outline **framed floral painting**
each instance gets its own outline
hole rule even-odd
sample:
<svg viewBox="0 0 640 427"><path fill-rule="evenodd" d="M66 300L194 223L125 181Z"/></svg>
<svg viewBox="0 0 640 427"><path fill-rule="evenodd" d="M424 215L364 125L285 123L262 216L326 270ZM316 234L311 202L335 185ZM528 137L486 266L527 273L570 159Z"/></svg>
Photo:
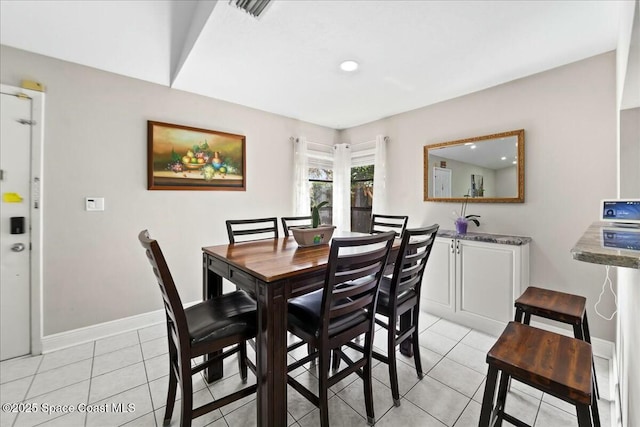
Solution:
<svg viewBox="0 0 640 427"><path fill-rule="evenodd" d="M246 187L245 167L246 163L246 136L159 122L148 121L148 190L211 190L244 191Z"/></svg>

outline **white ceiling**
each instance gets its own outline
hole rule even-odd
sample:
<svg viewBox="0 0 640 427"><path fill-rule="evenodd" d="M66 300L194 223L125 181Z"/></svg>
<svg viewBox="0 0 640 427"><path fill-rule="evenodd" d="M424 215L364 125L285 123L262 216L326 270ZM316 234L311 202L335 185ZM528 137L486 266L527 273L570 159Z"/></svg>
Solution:
<svg viewBox="0 0 640 427"><path fill-rule="evenodd" d="M225 1L14 1L0 0L0 43L5 45L227 101L337 129L351 127L463 95L615 49L617 43L621 1L572 0L566 1L459 1L273 0L258 20ZM347 58L359 61L360 69L350 74L338 70L339 63Z"/></svg>

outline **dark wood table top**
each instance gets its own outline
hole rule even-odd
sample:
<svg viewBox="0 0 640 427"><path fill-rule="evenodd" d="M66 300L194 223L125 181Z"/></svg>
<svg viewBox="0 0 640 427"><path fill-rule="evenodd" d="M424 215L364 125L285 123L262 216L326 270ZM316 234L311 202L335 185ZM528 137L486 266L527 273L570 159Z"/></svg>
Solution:
<svg viewBox="0 0 640 427"><path fill-rule="evenodd" d="M269 239L205 247L201 248L205 254L218 258L229 264L249 273L262 281L269 283L324 269L328 263L330 244L305 247L298 246L293 237L283 237L276 239ZM349 237L362 236L367 234L348 232L341 232L336 230L333 237ZM400 239L395 239L394 250L400 246Z"/></svg>

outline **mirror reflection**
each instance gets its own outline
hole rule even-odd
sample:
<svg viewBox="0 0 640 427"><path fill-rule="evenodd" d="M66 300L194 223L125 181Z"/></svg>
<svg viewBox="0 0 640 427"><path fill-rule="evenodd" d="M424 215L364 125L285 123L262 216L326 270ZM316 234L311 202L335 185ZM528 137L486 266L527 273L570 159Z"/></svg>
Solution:
<svg viewBox="0 0 640 427"><path fill-rule="evenodd" d="M424 185L424 199L428 201L460 201L467 195L470 202L524 202L524 129L506 132L425 146Z"/></svg>

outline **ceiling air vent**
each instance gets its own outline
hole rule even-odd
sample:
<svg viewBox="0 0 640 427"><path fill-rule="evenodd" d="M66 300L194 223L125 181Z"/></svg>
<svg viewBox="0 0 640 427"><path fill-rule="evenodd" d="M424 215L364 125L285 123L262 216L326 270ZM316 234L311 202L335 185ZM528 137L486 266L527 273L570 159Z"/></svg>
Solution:
<svg viewBox="0 0 640 427"><path fill-rule="evenodd" d="M271 0L230 0L229 3L234 5L243 10L253 17L259 17L266 7Z"/></svg>

